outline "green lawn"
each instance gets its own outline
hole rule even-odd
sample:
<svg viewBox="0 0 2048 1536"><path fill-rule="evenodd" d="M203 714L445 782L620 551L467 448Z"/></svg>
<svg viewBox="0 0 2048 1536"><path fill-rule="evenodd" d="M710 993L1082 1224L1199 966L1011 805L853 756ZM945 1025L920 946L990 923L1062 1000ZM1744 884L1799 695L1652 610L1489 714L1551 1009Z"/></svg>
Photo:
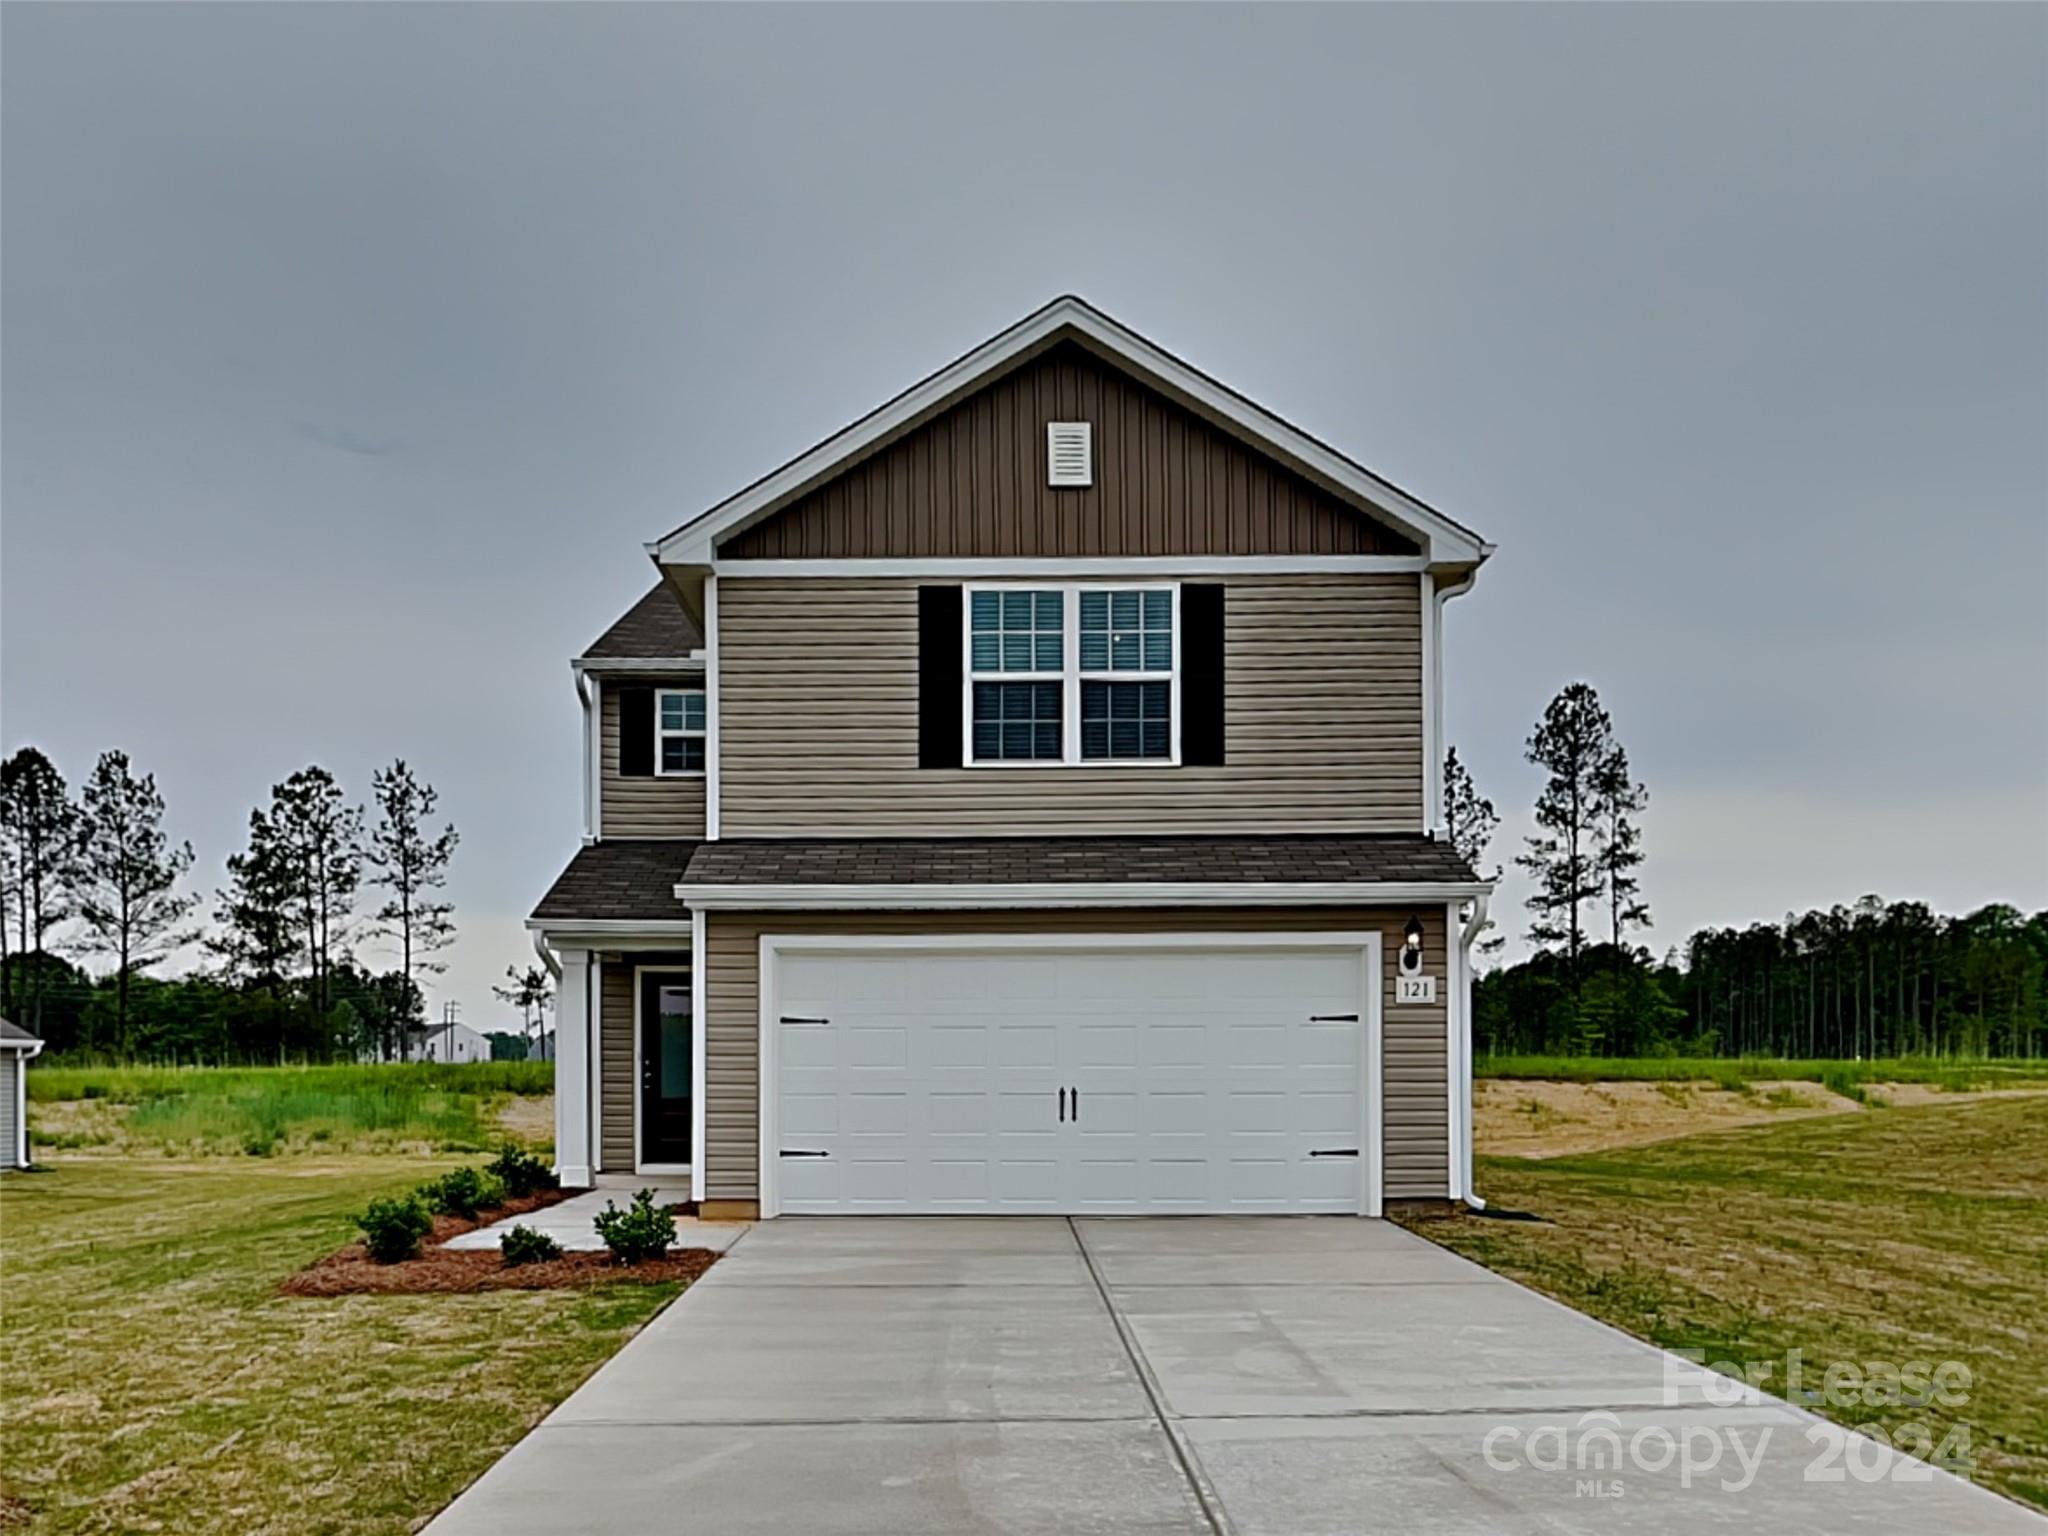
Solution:
<svg viewBox="0 0 2048 1536"><path fill-rule="evenodd" d="M1831 1361L1961 1360L1975 1377L1967 1407L1933 1412L1904 1407L1821 1410L1847 1423L1878 1422L1890 1432L1913 1420L1970 1425L1977 1477L2007 1495L2048 1509L2048 1096L1975 1099L1725 1131L1599 1154L1544 1160L1480 1157L1475 1184L1491 1206L1540 1214L1548 1225L1467 1217L1414 1224L1416 1232L1668 1349L1701 1348L1716 1360L1778 1359L1798 1347L1814 1378Z"/></svg>
<svg viewBox="0 0 2048 1536"><path fill-rule="evenodd" d="M443 1506L676 1294L676 1287L611 1286L594 1291L309 1300L277 1296L280 1278L353 1236L350 1215L374 1195L397 1192L451 1165L452 1159L396 1155L172 1160L158 1155L59 1159L53 1171L0 1177L0 1407L0 1526L43 1532L403 1533Z"/></svg>

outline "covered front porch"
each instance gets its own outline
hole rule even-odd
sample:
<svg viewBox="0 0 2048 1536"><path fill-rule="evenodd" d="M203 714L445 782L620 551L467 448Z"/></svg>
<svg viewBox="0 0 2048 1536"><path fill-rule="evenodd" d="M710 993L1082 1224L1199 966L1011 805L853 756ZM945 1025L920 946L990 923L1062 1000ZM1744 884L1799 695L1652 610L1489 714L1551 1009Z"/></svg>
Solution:
<svg viewBox="0 0 2048 1536"><path fill-rule="evenodd" d="M536 948L557 980L555 1134L557 1176L568 1188L657 1184L692 1202L703 1200L705 1072L702 941L689 911L675 898L674 887L697 844L664 839L608 842L582 848L528 922Z"/></svg>

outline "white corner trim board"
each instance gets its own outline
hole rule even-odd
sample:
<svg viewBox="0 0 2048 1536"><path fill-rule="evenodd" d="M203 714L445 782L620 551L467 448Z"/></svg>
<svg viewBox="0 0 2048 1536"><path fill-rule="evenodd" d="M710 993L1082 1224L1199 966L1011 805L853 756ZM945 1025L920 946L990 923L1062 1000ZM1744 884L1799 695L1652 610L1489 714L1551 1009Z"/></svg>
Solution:
<svg viewBox="0 0 2048 1536"><path fill-rule="evenodd" d="M1175 1211L1294 1210L1381 1216L1385 1200L1382 935L1372 931L1059 934L761 935L758 941L758 1152L760 1213L1017 1212L1132 1214ZM961 964L998 967L1011 985L1009 1022L1039 1042L1027 1058L936 1041L990 1021L960 1007ZM1203 1120L1220 1139L1190 1141L1186 1090L1149 1095L1130 1073L1173 1072L1213 1110L1249 1070L1273 1075L1242 1103L1256 1156L1220 1121ZM1140 1068L1146 1046L1128 1041L1107 1052L1083 1043L1092 1028L1172 1031L1167 1064ZM864 1130L850 1143L836 1101L845 1093L848 1052L872 1061L859 1080ZM877 1056L868 1036L921 1019L944 1030L911 1030L925 1045ZM1216 1030L1241 1004L1228 1000L1233 985L1267 1014L1242 1038ZM886 1111L933 1093L954 1103L953 1122ZM1035 1003L1086 995L1122 1002L1114 1017ZM1067 1107L1053 1085L1073 1074L1102 1120ZM994 1121L963 1106L992 1092L1008 1106ZM896 971L885 997L868 984L878 964ZM1191 1037L1202 997L1225 1001ZM1275 1134L1292 1149L1276 1162Z"/></svg>
<svg viewBox="0 0 2048 1536"><path fill-rule="evenodd" d="M1041 308L782 467L647 546L655 562L665 565L711 567L717 541L772 513L853 457L957 399L982 378L1062 334L1082 338L1160 388L1246 436L1313 477L1369 506L1420 545L1430 563L1478 564L1493 548L1476 534L1074 297L1067 295Z"/></svg>
<svg viewBox="0 0 2048 1536"><path fill-rule="evenodd" d="M1216 882L1048 882L974 885L842 884L676 885L676 898L694 910L921 910L1064 907L1379 905L1406 902L1435 902L1473 898L1491 891L1491 883L1293 882Z"/></svg>

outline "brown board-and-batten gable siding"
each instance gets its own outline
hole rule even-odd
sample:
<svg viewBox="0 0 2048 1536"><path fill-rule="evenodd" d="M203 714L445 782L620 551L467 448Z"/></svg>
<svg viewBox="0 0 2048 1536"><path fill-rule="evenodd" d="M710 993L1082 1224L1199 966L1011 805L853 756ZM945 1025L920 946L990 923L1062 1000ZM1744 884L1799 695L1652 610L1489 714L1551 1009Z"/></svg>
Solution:
<svg viewBox="0 0 2048 1536"><path fill-rule="evenodd" d="M720 559L1237 556L1250 555L1415 555L1415 542L1079 344L1069 340L1040 353L719 544ZM1046 424L1058 420L1088 421L1094 428L1094 483L1084 488L1047 485Z"/></svg>

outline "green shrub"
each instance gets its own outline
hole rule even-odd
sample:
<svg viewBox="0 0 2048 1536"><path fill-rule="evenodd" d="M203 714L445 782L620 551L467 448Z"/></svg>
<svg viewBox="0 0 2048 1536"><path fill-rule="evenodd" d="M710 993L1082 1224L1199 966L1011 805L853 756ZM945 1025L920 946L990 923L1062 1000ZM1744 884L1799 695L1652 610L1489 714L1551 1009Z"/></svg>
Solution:
<svg viewBox="0 0 2048 1536"><path fill-rule="evenodd" d="M512 1142L504 1143L498 1155L487 1167L486 1171L498 1179L509 1197L522 1198L555 1187L555 1176L544 1161Z"/></svg>
<svg viewBox="0 0 2048 1536"><path fill-rule="evenodd" d="M608 1200L605 1210L595 1218L596 1229L618 1263L629 1264L663 1256L675 1239L674 1219L666 1209L656 1207L654 1190L644 1189L635 1195L629 1208L623 1212Z"/></svg>
<svg viewBox="0 0 2048 1536"><path fill-rule="evenodd" d="M420 1186L419 1195L431 1210L439 1214L470 1220L476 1219L480 1210L502 1203L505 1196L505 1186L493 1175L473 1167L461 1167Z"/></svg>
<svg viewBox="0 0 2048 1536"><path fill-rule="evenodd" d="M417 1257L421 1240L432 1230L432 1215L416 1195L373 1200L358 1220L369 1253L379 1263L397 1263Z"/></svg>
<svg viewBox="0 0 2048 1536"><path fill-rule="evenodd" d="M504 1264L509 1267L554 1260L562 1257L562 1248L555 1239L544 1233L522 1225L515 1225L502 1237L501 1248Z"/></svg>

